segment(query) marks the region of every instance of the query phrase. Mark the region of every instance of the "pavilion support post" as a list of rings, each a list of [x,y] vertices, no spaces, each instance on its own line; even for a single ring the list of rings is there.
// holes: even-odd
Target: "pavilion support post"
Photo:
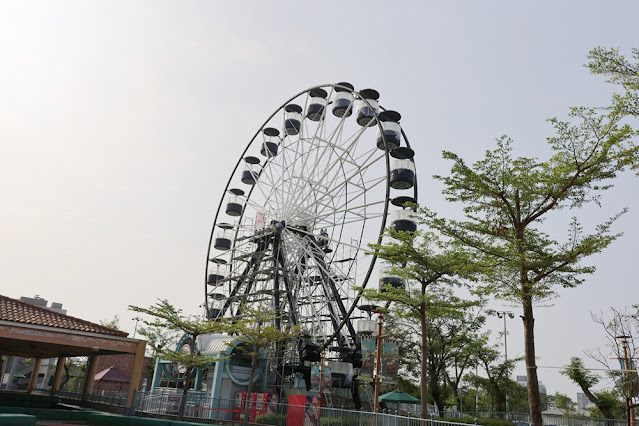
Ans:
[[[125,415],[134,415],[134,405],[133,407],[135,393],[139,387],[141,375],[144,363],[144,357],[146,345],[146,341],[142,340],[137,343],[135,355],[128,389],[125,407]]]
[[[95,376],[97,370],[99,355],[91,355],[89,358],[89,363],[84,383],[83,391],[81,401],[87,401],[89,396],[93,389],[94,382]]]
[[[52,385],[50,393],[51,396],[55,396],[59,389],[62,376],[67,357],[63,356],[60,356],[57,361],[56,368]]]
[[[32,371],[31,376],[27,390],[27,393],[31,394],[37,383],[41,362],[42,359],[38,357],[34,359],[34,362]]]

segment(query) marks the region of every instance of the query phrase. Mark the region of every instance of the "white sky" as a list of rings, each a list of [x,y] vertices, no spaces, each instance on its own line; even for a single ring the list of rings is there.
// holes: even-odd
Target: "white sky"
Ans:
[[[203,296],[204,267],[210,229],[223,188],[240,153],[264,120],[291,95],[316,84],[350,81],[358,89],[373,87],[381,93],[380,104],[402,112],[402,124],[416,150],[421,202],[447,215],[457,208],[446,205],[432,174],[446,174],[450,165],[440,159],[443,148],[456,152],[471,163],[503,133],[515,138],[517,154],[544,157],[548,152],[545,142],[552,129],[545,119],[554,116],[566,117],[569,105],[606,105],[612,88],[582,66],[588,51],[595,46],[620,47],[627,55],[638,43],[639,2],[581,1],[422,2],[146,1],[0,1],[0,293],[14,298],[37,295],[63,304],[70,315],[96,322],[120,316],[122,328],[132,333],[134,326],[128,304],[147,306],[164,297],[188,312],[198,313]],[[639,205],[634,174],[624,174],[604,198],[604,208],[589,207],[579,214],[590,227],[627,205],[631,210],[615,227],[626,235],[604,253],[591,259],[598,272],[579,288],[563,291],[552,307],[536,309],[536,341],[539,366],[562,367],[572,356],[604,343],[601,331],[591,322],[589,312],[638,303],[634,266]],[[540,368],[539,377],[551,393],[558,391],[576,397],[577,388],[554,369]],[[509,319],[508,357],[523,355],[522,321]],[[488,322],[496,338],[504,323],[493,317]],[[493,308],[522,310],[493,303]],[[515,374],[525,375],[522,362]]]

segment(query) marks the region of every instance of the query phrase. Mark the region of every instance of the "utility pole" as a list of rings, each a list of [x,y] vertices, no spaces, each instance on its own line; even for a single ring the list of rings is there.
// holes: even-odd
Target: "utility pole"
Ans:
[[[617,339],[621,339],[621,344],[623,349],[624,357],[624,364],[625,368],[624,376],[627,382],[627,391],[626,402],[627,408],[628,426],[636,426],[635,422],[634,409],[632,402],[633,395],[632,394],[632,382],[630,372],[631,368],[631,364],[630,359],[628,353],[628,343],[627,339],[632,337],[623,335],[621,336],[616,336]]]

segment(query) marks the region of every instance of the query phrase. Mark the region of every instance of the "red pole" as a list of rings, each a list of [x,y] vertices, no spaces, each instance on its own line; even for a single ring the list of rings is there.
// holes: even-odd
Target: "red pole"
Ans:
[[[320,369],[319,388],[319,392],[320,406],[322,406],[322,389],[323,381],[324,361],[324,351],[321,352]]]
[[[375,387],[374,406],[374,413],[376,413],[378,409],[378,403],[380,383],[381,352],[382,342],[382,334],[383,314],[378,312],[378,331],[377,342],[376,365]]]

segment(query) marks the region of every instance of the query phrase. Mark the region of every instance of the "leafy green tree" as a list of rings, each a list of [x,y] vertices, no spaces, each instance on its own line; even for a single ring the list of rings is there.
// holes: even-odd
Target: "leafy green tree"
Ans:
[[[449,337],[447,355],[444,360],[446,367],[444,371],[444,377],[447,384],[450,388],[456,401],[461,397],[459,392],[460,384],[469,369],[477,367],[476,357],[475,355],[484,343],[480,330],[485,325],[486,316],[476,314],[475,309],[461,309],[455,310],[448,321],[452,323],[448,327],[449,333],[441,335]],[[479,300],[476,305],[483,304]]]
[[[486,377],[474,374],[468,375],[466,379],[475,387],[481,387],[490,397],[490,411],[506,412],[506,399],[514,385],[520,386],[512,381],[510,377],[515,366],[521,359],[519,358],[507,360],[502,360],[501,352],[496,345],[492,346],[488,344],[488,336],[484,334],[481,338],[481,344],[476,345],[476,351],[475,353],[476,361],[483,369]]]
[[[71,357],[67,359],[63,367],[64,371],[61,380],[60,389],[72,392],[78,392],[86,374],[88,363],[88,357],[84,356],[80,357]]]
[[[436,291],[431,291],[427,310],[428,324],[428,390],[441,416],[452,393],[453,401],[460,399],[457,390],[463,374],[473,361],[473,354],[476,331],[480,328],[484,318],[480,316],[481,322],[473,315],[471,309],[477,303],[464,301],[453,294],[450,289],[438,287]],[[421,332],[418,315],[406,311],[405,306],[397,305],[385,318],[384,335],[390,335],[398,341],[400,351],[401,369],[411,377],[419,377],[421,366]]]
[[[439,411],[443,413],[445,399],[451,394],[457,402],[460,398],[458,388],[460,382],[466,370],[475,365],[473,353],[477,350],[478,332],[482,325],[485,318],[475,316],[471,308],[476,307],[479,302],[472,302],[463,300],[453,295],[451,289],[442,289],[441,293],[437,294],[431,304],[433,308],[429,310],[429,376],[431,392]]]
[[[596,412],[601,412],[601,416],[610,419],[620,418],[628,414],[616,409],[621,400],[625,400],[627,412],[633,407],[632,400],[629,396],[630,381],[636,381],[636,374],[629,373],[623,374],[618,368],[625,369],[625,362],[622,367],[617,363],[624,360],[625,354],[618,336],[625,336],[629,359],[635,359],[638,351],[636,341],[630,336],[636,336],[639,331],[639,319],[636,313],[625,308],[621,309],[611,308],[607,316],[602,313],[596,314],[591,313],[592,320],[601,326],[605,333],[607,342],[604,346],[586,351],[586,355],[599,363],[607,369],[607,375],[615,384],[613,389],[596,392],[591,389],[598,384],[601,378],[587,369],[580,358],[572,357],[569,365],[561,373],[567,376],[573,381],[580,386],[585,395],[597,406]],[[611,367],[610,363],[611,359],[616,361]]]
[[[364,291],[364,297],[370,300],[392,303],[407,315],[416,318],[419,324],[420,350],[421,417],[426,418],[428,413],[427,406],[429,392],[428,371],[429,348],[428,339],[428,312],[437,309],[445,309],[433,302],[433,293],[437,287],[457,285],[461,279],[472,278],[475,271],[473,260],[467,252],[456,245],[443,243],[435,233],[421,230],[414,232],[395,231],[389,228],[386,233],[389,238],[386,243],[371,245],[373,253],[388,263],[392,268],[389,272],[404,279],[407,284],[407,288],[398,288],[388,285],[379,290],[371,289]]]
[[[526,367],[531,419],[535,425],[542,425],[541,407],[534,341],[534,304],[556,296],[556,287],[571,288],[583,283],[585,274],[592,274],[596,268],[581,264],[584,259],[603,250],[622,234],[611,234],[611,226],[625,210],[597,226],[593,233],[586,234],[576,217],[567,226],[568,238],[560,243],[542,230],[544,220],[563,209],[580,209],[590,202],[599,203],[601,192],[612,187],[613,179],[627,168],[638,166],[639,149],[630,141],[634,133],[628,125],[620,123],[625,115],[617,109],[603,115],[590,108],[572,108],[570,116],[575,123],[554,119],[550,120],[557,134],[547,140],[554,154],[544,162],[534,158],[514,157],[511,139],[505,136],[498,139],[496,149],[486,151],[485,158],[469,166],[456,154],[445,150],[443,157],[453,162],[450,176],[434,176],[445,184],[444,193],[449,201],[462,203],[466,220],[444,220],[433,216],[433,226],[445,235],[473,249],[491,265],[485,271],[485,289],[496,297],[519,303],[523,310]]]
[[[584,365],[583,361],[578,357],[572,357],[569,365],[564,369],[560,371],[561,374],[567,376],[580,387],[582,391],[591,402],[595,404],[602,416],[607,419],[612,419],[616,418],[613,409],[616,404],[609,398],[610,392],[595,392],[592,388],[599,383],[600,379],[598,375],[591,373]]]
[[[418,321],[398,309],[391,309],[388,315],[384,316],[383,335],[391,337],[397,341],[399,349],[399,357],[401,360],[399,367],[398,384],[404,383],[405,388],[400,387],[400,389],[418,398],[420,397],[420,386],[419,382],[421,361],[421,335]],[[417,393],[413,395],[410,391],[417,389]]]
[[[421,393],[420,387],[416,382],[409,377],[406,377],[400,374],[398,378],[397,388],[401,391],[418,398],[420,397],[420,391]],[[400,358],[401,356],[401,346],[400,348]]]
[[[577,404],[569,397],[567,395],[556,392],[553,397],[554,403],[555,408],[562,410],[564,415],[573,414],[576,412],[576,408]]]
[[[243,314],[227,329],[231,333],[237,335],[237,341],[242,342],[235,348],[251,356],[251,369],[248,382],[247,395],[251,395],[259,356],[262,349],[274,346],[281,342],[289,341],[300,333],[301,329],[297,326],[281,329],[275,326],[274,323],[278,316],[275,312],[263,306],[257,306],[243,305],[240,310]],[[244,415],[244,425],[248,425],[250,403],[247,403]]]
[[[137,332],[147,340],[147,356],[152,357],[154,361],[149,364],[149,370],[152,375],[154,371],[157,358],[166,350],[174,346],[178,343],[180,337],[179,333],[174,330],[169,330],[156,326],[151,325],[147,326],[140,326]]]
[[[116,315],[111,319],[105,319],[100,321],[100,324],[104,326],[118,330],[120,329],[120,320],[118,315]]]
[[[626,409],[624,402],[620,401],[618,392],[611,390],[605,390],[597,393],[597,396],[599,403],[593,407],[589,408],[589,413],[591,417],[607,419],[621,419],[625,417]],[[603,406],[608,412],[608,414],[603,413],[602,408]],[[608,422],[612,425],[615,422]]]
[[[590,51],[588,57],[590,61],[587,65],[593,74],[601,74],[609,77],[608,82],[622,86],[625,90],[625,94],[615,94],[613,100],[613,107],[625,114],[635,116],[639,116],[639,48],[632,48],[632,56],[636,62],[632,62],[621,55],[618,49],[598,47]]]
[[[145,308],[129,305],[129,310],[148,315],[151,319],[142,319],[143,323],[148,326],[188,335],[194,343],[200,335],[224,332],[229,329],[229,323],[225,321],[212,321],[200,316],[185,317],[180,309],[175,308],[166,299],[162,299],[152,306]],[[183,418],[188,392],[194,369],[202,368],[212,362],[218,361],[223,358],[214,359],[200,355],[199,350],[195,350],[195,345],[187,351],[185,346],[179,351],[174,351],[166,347],[158,351],[166,361],[177,363],[186,369],[186,376],[183,389],[183,393],[177,415],[178,421]]]

